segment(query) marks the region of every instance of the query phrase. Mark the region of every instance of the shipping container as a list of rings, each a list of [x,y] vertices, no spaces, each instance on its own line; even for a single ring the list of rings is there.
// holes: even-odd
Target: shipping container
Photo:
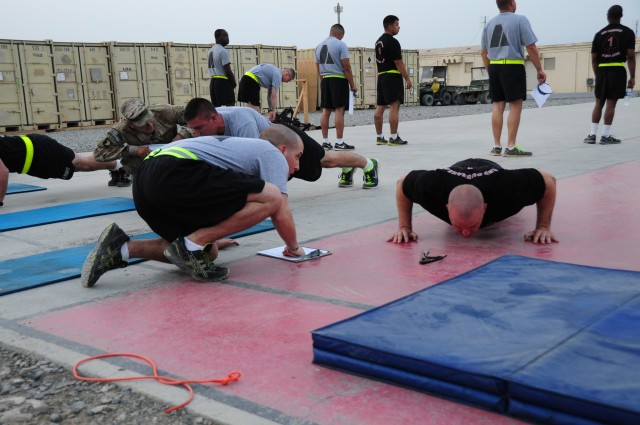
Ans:
[[[58,107],[62,127],[73,127],[93,125],[101,125],[113,123],[115,118],[111,85],[108,50],[106,45],[95,44],[61,43],[53,42],[53,56],[55,80],[58,97]]]
[[[20,72],[23,84],[24,102],[26,112],[27,122],[23,129],[37,129],[50,130],[60,128],[60,118],[58,110],[58,102],[55,77],[53,71],[53,64],[52,43],[48,41],[14,41],[17,47],[20,64]]]
[[[114,102],[114,91],[112,81],[112,68],[108,45],[104,43],[100,44],[83,44],[77,46],[80,53],[81,67],[86,119],[93,125],[105,125],[114,123],[116,120],[116,112],[117,108]]]
[[[198,45],[166,43],[167,62],[170,92],[169,104],[185,106],[192,98],[196,97],[196,87],[198,83],[197,68],[198,64],[195,61],[195,56],[194,51]]]
[[[27,119],[24,98],[23,81],[21,76],[20,63],[17,44],[11,40],[0,40],[0,132],[13,131],[17,131],[27,127]]]
[[[419,50],[404,50],[403,48],[402,53],[403,61],[412,82],[412,89],[405,89],[405,93],[404,106],[415,106],[420,105],[419,84]]]
[[[167,59],[165,46],[160,44],[124,43],[114,42],[109,44],[113,76],[114,102],[118,120],[120,116],[120,105],[128,98],[140,98],[148,105],[154,105],[169,104],[169,88]]]
[[[293,68],[296,72],[296,78],[298,77],[297,62],[297,48],[292,46],[284,47],[277,47],[277,62],[276,66],[280,68]],[[294,82],[288,82],[281,85],[279,96],[279,105],[280,109],[288,107],[296,108],[298,100],[298,85]]]

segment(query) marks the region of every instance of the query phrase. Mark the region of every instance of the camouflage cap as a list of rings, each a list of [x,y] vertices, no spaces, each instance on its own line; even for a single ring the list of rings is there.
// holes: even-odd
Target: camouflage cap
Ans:
[[[136,127],[144,127],[153,117],[153,115],[141,100],[137,98],[131,98],[133,99],[128,99],[122,104],[121,109],[122,116],[129,121]]]

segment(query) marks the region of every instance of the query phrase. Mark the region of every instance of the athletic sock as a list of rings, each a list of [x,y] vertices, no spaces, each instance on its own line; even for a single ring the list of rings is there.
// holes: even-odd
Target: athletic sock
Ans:
[[[397,138],[397,132],[396,134],[392,134],[391,133],[390,138],[395,139]]]
[[[383,138],[384,137],[382,133],[380,134],[379,135],[378,133],[377,138]]]
[[[116,171],[121,169],[122,167],[121,160],[119,159],[117,160],[116,161],[116,165],[114,169],[115,171],[116,169]]]
[[[336,139],[336,144],[343,144],[344,142],[342,138],[338,138],[340,139]]]
[[[329,138],[325,138],[324,141],[324,143],[329,144],[330,143]]]
[[[128,243],[125,242],[121,247],[120,251],[122,259],[125,262],[129,260],[129,254]]]
[[[194,251],[203,250],[204,248],[204,246],[199,245],[191,241],[186,237],[184,237],[185,248],[189,251]]]
[[[589,135],[595,135],[597,134],[598,126],[600,124],[596,123],[592,123],[591,126],[591,133],[590,131]]]
[[[363,169],[364,172],[367,172],[373,169],[373,163],[370,158],[367,158],[367,163],[365,167]]]
[[[603,127],[603,131],[602,136],[605,137],[609,137],[611,134],[611,125],[604,125]]]

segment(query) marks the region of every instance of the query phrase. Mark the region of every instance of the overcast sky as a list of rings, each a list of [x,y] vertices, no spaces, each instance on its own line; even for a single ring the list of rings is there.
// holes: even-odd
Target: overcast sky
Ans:
[[[257,44],[313,48],[327,35],[331,25],[338,21],[334,8],[338,2],[331,0],[298,1],[280,0],[265,1],[249,0],[223,1],[184,0],[162,2],[155,0],[118,0],[98,1],[76,0],[18,0],[4,6],[5,14],[0,29],[0,39],[29,40],[50,40],[62,42],[101,42],[106,41],[155,43],[170,41],[177,43],[209,44],[213,42],[213,33],[216,28],[228,29],[232,45],[250,45]],[[382,19],[390,13],[399,17],[401,29],[397,37],[404,49],[419,49],[479,45],[482,21],[497,14],[495,0],[344,0],[339,3],[344,8],[339,21],[346,27],[345,42],[351,47],[371,47],[382,32]],[[640,0],[517,0],[517,12],[528,17],[541,45],[581,42],[590,42],[595,32],[606,24],[606,10],[613,4],[620,4],[625,11],[621,22],[636,31],[636,23],[640,16]]]

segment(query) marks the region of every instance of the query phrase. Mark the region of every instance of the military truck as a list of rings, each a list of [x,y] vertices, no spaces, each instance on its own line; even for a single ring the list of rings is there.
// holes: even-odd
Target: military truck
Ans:
[[[487,70],[483,67],[476,67],[471,69],[472,78],[469,86],[459,88],[454,97],[454,100],[457,105],[472,104],[479,102],[483,104],[491,103],[491,100],[489,92],[489,78]]]
[[[457,87],[447,86],[447,66],[433,66],[431,67],[423,67],[420,85],[420,97],[421,105],[426,106],[431,106],[439,103],[442,105],[447,106],[451,104],[456,94]]]
[[[487,71],[482,67],[471,68],[472,78],[470,85],[466,86],[452,86],[447,83],[447,66],[433,66],[431,67],[423,67],[420,85],[420,97],[421,105],[426,106],[431,106],[439,104],[447,106],[453,103],[459,105],[470,104],[474,104],[479,101],[484,104],[491,102],[489,91],[489,84]]]

